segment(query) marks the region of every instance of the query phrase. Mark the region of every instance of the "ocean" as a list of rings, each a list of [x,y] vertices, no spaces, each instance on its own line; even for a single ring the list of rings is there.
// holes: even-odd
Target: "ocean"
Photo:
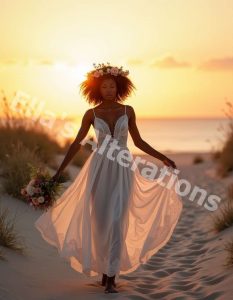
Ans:
[[[230,121],[226,118],[203,119],[138,119],[137,124],[141,137],[151,146],[159,152],[173,153],[182,152],[207,152],[218,149],[223,143],[226,132]],[[128,146],[133,154],[141,154],[145,153],[135,146],[129,132],[128,139]]]

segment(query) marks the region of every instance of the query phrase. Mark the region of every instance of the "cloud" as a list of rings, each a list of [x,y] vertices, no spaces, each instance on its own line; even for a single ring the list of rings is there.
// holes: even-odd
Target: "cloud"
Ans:
[[[40,59],[42,60],[38,61],[38,64],[43,65],[53,65],[54,63],[52,60],[48,59]]]
[[[5,60],[0,63],[3,65],[13,65],[18,64],[18,61],[14,59],[7,59],[9,60]]]
[[[223,58],[217,58],[211,59],[202,63],[198,68],[198,69],[206,71],[219,71],[228,71],[233,70],[233,57],[225,57]]]
[[[8,66],[15,66],[13,65],[22,66],[51,66],[56,65],[59,63],[61,63],[69,65],[75,65],[71,62],[64,61],[56,61],[51,59],[41,58],[43,59],[30,58],[26,58],[24,59],[7,59],[0,61],[0,65],[3,66],[7,67]]]
[[[191,65],[187,62],[183,61],[177,61],[174,57],[170,56],[167,56],[163,58],[155,61],[152,65],[152,67],[157,67],[162,69],[179,68],[186,68],[190,66]]]
[[[144,64],[143,63],[143,61],[139,59],[130,59],[126,62],[129,62],[127,63],[133,66],[140,65]]]

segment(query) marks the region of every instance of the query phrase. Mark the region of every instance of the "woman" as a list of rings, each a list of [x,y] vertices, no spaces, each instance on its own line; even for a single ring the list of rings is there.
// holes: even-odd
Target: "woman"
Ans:
[[[102,275],[102,284],[105,288],[105,293],[117,293],[115,279],[116,275],[129,273],[136,269],[140,263],[144,263],[163,246],[169,240],[179,218],[182,208],[182,201],[175,191],[174,186],[169,189],[164,187],[158,179],[147,178],[141,174],[127,146],[128,130],[131,135],[134,143],[139,149],[163,162],[166,167],[176,168],[175,162],[154,149],[147,143],[141,137],[136,124],[136,116],[132,106],[121,104],[131,93],[135,87],[128,77],[129,73],[121,68],[113,67],[108,63],[95,66],[94,70],[87,73],[87,78],[81,85],[80,89],[88,102],[97,106],[86,111],[83,117],[81,126],[77,135],[55,175],[52,178],[57,182],[62,172],[78,151],[91,126],[95,128],[98,144],[82,168],[74,181],[56,202],[54,206],[37,220],[35,225],[46,241],[58,248],[60,255],[69,260],[72,268],[89,276]],[[177,177],[173,176],[173,182],[178,184]],[[147,165],[146,172],[150,171]]]

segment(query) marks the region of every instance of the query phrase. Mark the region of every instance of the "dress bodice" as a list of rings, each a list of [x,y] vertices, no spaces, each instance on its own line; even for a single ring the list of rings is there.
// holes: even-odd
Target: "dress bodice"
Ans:
[[[103,142],[107,144],[108,147],[112,143],[110,142],[115,141],[116,145],[120,146],[122,148],[128,148],[127,146],[128,130],[128,116],[126,112],[126,104],[125,107],[125,113],[119,117],[115,123],[113,135],[113,137],[110,128],[107,122],[102,118],[97,117],[93,107],[94,119],[94,127],[96,135],[97,141],[97,147],[101,146]]]

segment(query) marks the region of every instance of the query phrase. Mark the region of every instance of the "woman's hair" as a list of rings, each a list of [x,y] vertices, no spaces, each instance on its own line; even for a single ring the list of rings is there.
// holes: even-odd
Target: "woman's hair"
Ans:
[[[132,93],[133,89],[137,89],[136,88],[132,82],[128,77],[119,75],[117,76],[110,74],[105,74],[103,75],[98,77],[94,77],[90,76],[80,84],[80,91],[88,103],[92,104],[93,103],[95,105],[101,103],[103,99],[101,95],[100,88],[100,86],[103,81],[103,80],[111,78],[112,79],[116,82],[117,91],[116,96],[116,101],[118,102],[122,102]]]

